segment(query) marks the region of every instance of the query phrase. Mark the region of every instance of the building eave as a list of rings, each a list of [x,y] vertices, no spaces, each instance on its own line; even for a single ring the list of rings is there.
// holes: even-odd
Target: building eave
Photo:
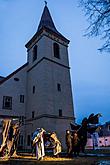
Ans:
[[[13,76],[20,71],[29,64],[27,63],[26,63],[19,68],[10,74],[2,80],[0,81],[0,85],[4,83],[4,82],[8,80]]]
[[[55,33],[57,32],[53,31],[50,29],[46,27],[41,27],[43,28],[39,30],[41,31],[36,32],[35,34],[29,41],[25,46],[27,48],[35,41],[38,36],[39,38],[39,35],[41,35],[43,31],[44,30],[52,35],[54,35],[65,42],[67,42],[68,45],[70,41],[61,34],[59,33]]]
[[[42,30],[42,28],[40,31],[35,33],[33,37],[26,43],[25,47],[28,48],[39,35],[41,34]]]
[[[0,78],[4,79],[6,77],[0,76]]]
[[[8,115],[0,115],[0,119],[19,119],[20,117],[20,116]]]
[[[44,27],[48,33],[53,34],[57,37],[64,41],[65,42],[67,42],[69,44],[70,41],[61,34],[61,33],[53,31],[50,29],[46,27]]]

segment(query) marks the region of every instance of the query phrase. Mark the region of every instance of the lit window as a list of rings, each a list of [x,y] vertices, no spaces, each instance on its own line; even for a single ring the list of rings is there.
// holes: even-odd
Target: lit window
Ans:
[[[3,109],[7,109],[11,110],[12,108],[12,97],[8,96],[3,96]]]
[[[37,45],[35,45],[33,49],[33,63],[37,58]]]
[[[59,45],[56,43],[53,44],[54,57],[58,58],[59,60],[60,58]]]
[[[24,103],[24,95],[20,95],[20,103]]]

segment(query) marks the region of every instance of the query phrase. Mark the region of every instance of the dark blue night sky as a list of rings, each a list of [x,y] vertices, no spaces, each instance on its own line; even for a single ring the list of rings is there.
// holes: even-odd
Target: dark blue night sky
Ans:
[[[96,49],[100,48],[104,41],[97,38],[90,38],[90,39],[83,37],[84,32],[88,25],[86,18],[81,10],[78,6],[78,0],[59,0],[48,0],[48,6],[56,27],[64,36],[70,40],[69,49],[69,58],[71,70],[71,77],[73,93],[73,97],[75,114],[77,123],[82,121],[83,117],[87,116],[91,113],[102,113],[102,117],[100,118],[100,122],[102,123],[110,120],[110,54],[104,53],[100,54],[100,52]],[[33,0],[29,1],[25,0],[0,0],[0,18],[1,22],[0,31],[0,46],[1,50],[0,61],[0,76],[6,76],[15,70],[26,62],[26,52],[25,45],[33,35],[36,31],[44,6],[44,0]]]

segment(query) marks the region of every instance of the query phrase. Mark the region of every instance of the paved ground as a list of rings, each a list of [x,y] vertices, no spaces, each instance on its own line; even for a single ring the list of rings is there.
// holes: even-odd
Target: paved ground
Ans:
[[[0,165],[45,165],[43,164],[48,165],[110,165],[110,153],[109,155],[103,154],[104,155],[100,154],[89,154],[83,155],[85,154],[80,154],[80,156],[76,158],[76,157],[71,158],[73,159],[68,158],[67,159],[65,155],[64,154],[63,152],[60,158],[56,158],[51,156],[45,156],[43,160],[39,161],[36,160],[36,157],[32,157],[31,155],[25,155],[17,156],[13,158],[7,159],[9,158],[2,159],[1,157],[0,160]]]

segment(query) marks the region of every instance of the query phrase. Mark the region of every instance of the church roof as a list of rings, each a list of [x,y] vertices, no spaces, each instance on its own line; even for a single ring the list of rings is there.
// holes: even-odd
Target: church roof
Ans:
[[[28,62],[26,63],[16,70],[10,74],[6,77],[5,77],[0,81],[0,85],[9,79],[21,70],[28,65]]]
[[[58,32],[55,26],[50,13],[48,8],[47,5],[45,5],[41,18],[37,31],[30,41],[24,46],[28,47],[30,45],[37,36],[38,35],[41,33],[42,29],[46,29],[48,32],[53,33],[58,37],[58,36],[64,40],[65,41],[69,42],[69,40],[65,38],[62,34]]]

